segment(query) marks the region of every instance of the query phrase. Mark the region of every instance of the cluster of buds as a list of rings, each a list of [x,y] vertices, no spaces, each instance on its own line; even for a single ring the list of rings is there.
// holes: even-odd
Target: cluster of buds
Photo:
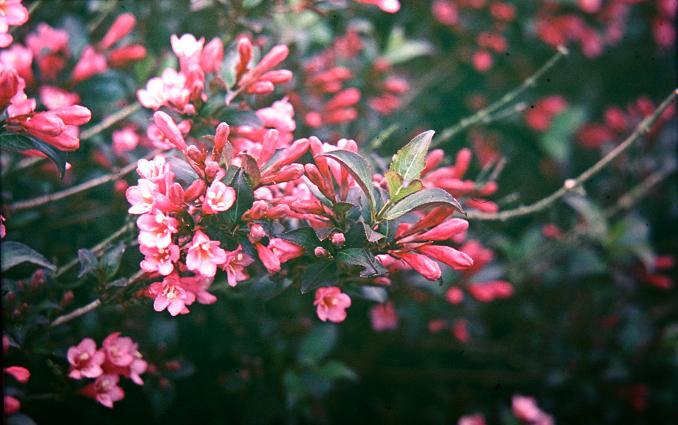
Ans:
[[[101,348],[97,349],[96,342],[90,338],[85,338],[77,345],[68,348],[67,357],[70,367],[68,376],[72,379],[77,380],[88,378],[95,380],[81,389],[80,393],[96,401],[106,407],[113,408],[114,403],[123,399],[125,394],[123,389],[118,385],[121,376],[128,378],[138,385],[144,385],[141,376],[146,372],[148,365],[138,350],[138,344],[128,337],[121,336],[119,332],[113,332],[103,340]]]
[[[286,59],[289,53],[288,47],[284,45],[276,45],[265,55],[261,59],[255,66],[250,67],[250,63],[252,58],[253,48],[250,38],[242,37],[237,41],[238,61],[235,68],[235,78],[234,89],[227,95],[226,102],[230,103],[237,94],[241,92],[251,94],[264,95],[273,93],[275,89],[276,85],[283,84],[291,81],[293,75],[291,71],[284,69],[274,69]]]
[[[10,376],[19,383],[24,384],[28,382],[31,375],[29,370],[25,367],[14,365],[4,367],[4,373]],[[21,407],[21,402],[16,398],[8,394],[4,394],[4,415],[7,416],[11,415],[19,411]],[[3,356],[6,357],[9,350],[10,343],[9,338],[4,334],[2,339],[3,347]]]
[[[24,133],[34,136],[63,151],[71,151],[79,148],[78,127],[89,122],[91,115],[89,109],[79,105],[69,104],[68,99],[65,103],[57,102],[47,102],[56,107],[46,111],[36,111],[37,105],[35,99],[28,97],[25,91],[26,85],[25,81],[14,69],[0,65],[0,85],[2,93],[0,99],[0,110],[6,110],[7,118],[4,124],[6,130],[15,133]]]
[[[368,103],[370,107],[382,115],[389,115],[401,107],[402,100],[402,96],[408,92],[410,88],[409,84],[406,79],[392,74],[392,67],[388,61],[384,59],[378,59],[374,64],[372,68],[373,77],[372,81],[378,81],[375,85],[376,94],[368,98]]]
[[[549,129],[555,116],[567,109],[568,105],[567,101],[561,96],[556,95],[546,97],[535,102],[525,113],[525,122],[533,129],[540,132],[544,132]]]

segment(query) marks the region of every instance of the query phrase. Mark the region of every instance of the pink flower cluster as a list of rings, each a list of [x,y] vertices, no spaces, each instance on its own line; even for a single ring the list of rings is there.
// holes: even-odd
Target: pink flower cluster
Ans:
[[[22,0],[3,0],[0,4],[0,48],[4,48],[12,44],[13,38],[9,32],[10,30],[10,26],[20,26],[27,22],[29,15],[28,11],[22,4]]]
[[[101,404],[109,408],[113,407],[114,403],[124,398],[124,390],[118,385],[121,376],[131,379],[136,385],[144,385],[141,376],[146,372],[148,365],[138,350],[138,344],[128,337],[121,336],[119,332],[114,332],[104,339],[101,348],[97,349],[95,341],[90,338],[83,339],[79,344],[68,349],[67,358],[70,365],[69,375],[71,379],[77,380],[88,378],[96,380],[80,390],[83,395],[94,399]]]

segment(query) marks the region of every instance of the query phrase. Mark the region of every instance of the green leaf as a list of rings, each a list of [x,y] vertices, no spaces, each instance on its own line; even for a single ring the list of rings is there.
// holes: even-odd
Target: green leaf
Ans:
[[[311,292],[324,284],[331,283],[336,279],[336,263],[333,261],[323,261],[314,262],[309,265],[301,279],[300,292],[304,294]]]
[[[373,172],[371,167],[367,160],[360,155],[349,151],[341,150],[337,150],[317,155],[323,157],[328,157],[335,160],[345,167],[361,188],[367,197],[369,201],[371,209],[374,211],[376,204],[374,190],[372,183],[372,178]]]
[[[381,264],[372,253],[362,248],[347,248],[337,253],[336,257],[338,262],[340,263],[362,267],[363,270],[359,273],[361,277],[372,277],[382,275],[386,273],[386,269]]]
[[[101,267],[106,279],[113,277],[117,272],[120,266],[122,257],[126,249],[126,244],[123,242],[119,242],[107,251],[104,255],[101,260]]]
[[[347,379],[353,381],[358,380],[358,375],[350,368],[345,364],[341,362],[333,360],[330,360],[318,369],[318,374],[322,376],[322,377],[331,381],[339,379]]]
[[[242,152],[239,156],[241,160],[241,164],[242,168],[248,177],[249,182],[252,187],[256,187],[261,179],[261,175],[258,164],[254,158],[248,154]]]
[[[543,151],[556,161],[561,162],[565,161],[569,157],[572,145],[571,140],[573,134],[581,125],[584,121],[586,114],[582,108],[571,108],[555,116],[548,130],[541,136],[540,145]]]
[[[304,226],[279,235],[280,238],[290,241],[304,248],[306,256],[307,255],[313,256],[315,248],[321,245],[321,243],[312,227],[308,226]]]
[[[66,159],[65,154],[48,144],[34,137],[22,134],[6,133],[2,133],[0,136],[0,149],[16,152],[22,152],[28,150],[36,150],[46,155],[56,166],[58,170],[60,178],[62,178],[66,169]]]
[[[430,130],[418,135],[402,148],[396,152],[392,159],[389,167],[389,171],[393,171],[402,178],[402,185],[408,186],[410,182],[420,178],[422,170],[424,169],[426,157],[432,139],[435,132]],[[389,193],[391,191],[389,186]]]
[[[420,208],[435,206],[449,206],[464,214],[465,213],[461,205],[457,200],[444,190],[437,188],[432,188],[419,191],[404,198],[395,204],[389,209],[385,213],[383,218],[387,220],[393,220],[407,213]]]
[[[227,222],[234,224],[239,220],[243,213],[251,207],[254,201],[254,197],[253,192],[247,181],[245,174],[242,169],[237,169],[230,185],[236,190],[236,199],[234,205],[228,210],[221,214]]]
[[[26,262],[47,268],[53,271],[56,271],[56,266],[50,262],[43,256],[28,246],[18,242],[12,241],[7,241],[0,243],[1,259],[2,265],[1,269],[3,272],[8,270],[15,266]]]
[[[77,277],[81,278],[92,271],[97,269],[99,266],[99,261],[91,250],[85,249],[79,249],[78,252],[78,259],[80,263],[81,267]]]
[[[432,53],[434,48],[427,42],[419,40],[408,40],[405,35],[403,28],[399,27],[393,30],[389,37],[385,51],[383,56],[389,63],[393,65],[407,61],[416,57]]]
[[[365,232],[365,236],[366,236],[368,242],[372,243],[377,242],[385,237],[386,236],[376,231],[368,224],[363,221],[361,221],[362,224]]]
[[[325,357],[333,350],[338,338],[337,327],[329,324],[316,325],[301,342],[297,356],[298,361],[303,364],[316,364]]]

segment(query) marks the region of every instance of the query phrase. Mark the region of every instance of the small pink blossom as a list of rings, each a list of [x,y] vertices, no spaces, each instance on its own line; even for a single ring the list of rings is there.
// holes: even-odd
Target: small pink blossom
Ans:
[[[67,353],[67,358],[71,366],[69,377],[73,379],[92,378],[96,378],[102,375],[103,371],[101,366],[105,360],[105,354],[101,351],[97,351],[95,342],[90,338],[85,338],[76,346],[70,347]]]
[[[20,410],[21,404],[19,400],[9,395],[4,395],[4,413],[6,417],[12,415]]]
[[[81,390],[84,395],[94,399],[105,407],[112,408],[115,402],[123,399],[125,394],[122,388],[118,386],[119,376],[115,374],[107,374],[98,377],[96,381],[90,384]]]
[[[13,40],[12,34],[9,34],[9,27],[23,25],[28,19],[28,10],[21,4],[23,0],[3,0],[0,4],[0,47],[3,48],[9,46]]]
[[[269,242],[268,247],[274,254],[278,259],[281,264],[287,262],[304,254],[304,248],[296,244],[281,238],[271,238]]]
[[[131,186],[127,189],[125,194],[128,201],[132,206],[127,210],[131,214],[146,214],[152,210],[155,200],[155,194],[157,190],[157,185],[146,179],[140,179],[137,186]]]
[[[466,415],[464,416],[459,419],[457,425],[486,425],[486,422],[484,416],[480,413],[474,413],[476,414]]]
[[[219,212],[227,211],[234,204],[236,196],[235,190],[231,187],[227,186],[221,181],[214,181],[207,190],[205,194],[205,200],[203,204],[203,211],[207,214],[215,214]]]
[[[395,309],[392,303],[388,302],[389,303],[380,304],[375,306],[370,309],[371,325],[374,331],[381,332],[396,329],[398,325],[398,317]]]
[[[195,294],[184,290],[179,279],[176,275],[169,275],[161,282],[155,282],[151,284],[147,290],[149,296],[155,298],[154,303],[154,311],[160,312],[166,309],[173,316],[180,314],[186,314],[190,311],[185,306],[192,304],[195,300]]]
[[[123,156],[125,152],[131,151],[135,149],[139,142],[139,136],[136,132],[132,126],[128,126],[118,130],[114,131],[112,135],[113,146],[113,150],[116,156],[121,157]]]
[[[178,232],[178,220],[167,215],[160,211],[156,210],[154,212],[140,216],[137,220],[137,225],[140,231],[138,236],[139,244],[151,247],[166,248],[172,243],[172,235]]]
[[[159,248],[155,246],[140,245],[140,252],[145,255],[145,259],[140,264],[141,269],[147,273],[157,272],[165,276],[171,274],[174,270],[174,265],[178,260],[180,256],[180,250],[178,246],[171,243],[167,248]]]
[[[541,416],[544,414],[537,405],[535,399],[531,397],[519,395],[514,395],[512,399],[512,410],[515,417],[520,420],[528,422],[534,422]]]
[[[220,242],[210,240],[208,236],[198,229],[195,233],[192,241],[188,248],[188,252],[186,258],[186,264],[188,269],[199,273],[204,276],[214,276],[216,272],[216,266],[223,264],[226,260],[226,254],[224,250],[219,247]]]
[[[106,58],[95,50],[92,46],[86,46],[83,50],[79,60],[72,73],[72,78],[74,82],[77,82],[85,80],[97,74],[105,72],[108,68]]]
[[[322,321],[329,321],[337,323],[344,321],[347,314],[345,310],[351,306],[351,298],[346,294],[341,292],[340,288],[333,286],[328,287],[321,287],[316,290],[314,304],[316,307],[316,311],[318,318]]]
[[[236,286],[238,282],[249,279],[249,275],[246,270],[246,267],[253,263],[255,259],[253,259],[242,251],[242,246],[240,245],[234,251],[226,251],[226,260],[221,267],[227,274],[227,281],[230,287]]]

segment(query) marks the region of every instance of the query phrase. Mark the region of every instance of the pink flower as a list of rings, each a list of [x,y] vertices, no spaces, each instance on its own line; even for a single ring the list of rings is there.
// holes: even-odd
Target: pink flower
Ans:
[[[183,34],[180,38],[173,34],[170,39],[172,50],[179,59],[183,70],[186,65],[197,60],[199,61],[200,54],[203,48],[205,39],[203,38],[197,39],[191,34]]]
[[[281,264],[287,262],[304,254],[304,248],[298,245],[284,239],[280,238],[271,238],[269,241],[268,247],[274,254],[278,259]]]
[[[77,93],[72,93],[57,87],[47,86],[45,85],[40,87],[39,92],[41,101],[48,109],[52,110],[68,106],[76,105],[81,100]]]
[[[316,290],[314,304],[316,307],[316,311],[318,318],[322,321],[329,321],[337,323],[342,322],[347,317],[346,309],[351,306],[351,298],[346,294],[341,292],[340,288],[333,286],[328,287],[321,287]]]
[[[270,274],[276,273],[281,270],[281,266],[279,258],[274,254],[272,250],[268,247],[259,242],[255,244],[255,248],[259,257],[259,258],[264,266]]]
[[[8,47],[12,43],[13,39],[12,35],[9,32],[9,26],[16,26],[23,25],[28,19],[28,10],[21,4],[23,0],[3,0],[0,4],[0,48]]]
[[[442,245],[425,245],[417,248],[417,251],[438,261],[442,262],[456,270],[463,270],[473,266],[473,259],[468,255],[451,247]]]
[[[446,300],[452,304],[459,304],[463,301],[464,297],[464,293],[463,292],[460,288],[456,287],[450,287],[445,294],[445,296]]]
[[[412,252],[398,252],[393,254],[397,257],[403,260],[416,271],[429,280],[436,280],[440,278],[442,274],[440,267],[436,262],[425,255],[419,254]]]
[[[195,233],[192,241],[188,248],[188,253],[186,257],[186,264],[188,269],[200,273],[201,275],[210,277],[215,275],[217,266],[223,264],[226,260],[226,254],[224,250],[219,247],[220,242],[216,241],[211,241],[208,236],[198,229]]]
[[[99,377],[95,382],[90,384],[81,390],[84,395],[94,399],[105,407],[113,408],[114,402],[124,399],[124,390],[118,386],[119,376],[114,374],[107,374]]]
[[[198,275],[190,277],[181,277],[181,284],[185,290],[193,294],[195,299],[201,304],[214,304],[218,299],[212,294],[207,291],[212,283],[213,278],[211,277]]]
[[[30,378],[30,371],[24,367],[18,366],[9,366],[4,369],[4,371],[14,377],[18,382],[23,383],[27,383]]]
[[[137,146],[139,142],[139,136],[136,132],[133,127],[128,126],[118,130],[114,131],[112,135],[113,146],[113,150],[116,156],[121,157],[125,152],[134,150]]]
[[[121,337],[119,332],[114,332],[105,338],[102,344],[102,351],[106,354],[105,370],[108,366],[119,367],[125,367],[130,365],[134,359],[137,351],[137,345],[130,337]]]
[[[200,67],[207,73],[215,73],[220,70],[222,61],[224,56],[224,49],[223,42],[218,38],[214,38],[203,47],[200,59]]]
[[[234,251],[226,251],[226,260],[221,267],[227,274],[227,279],[229,286],[233,287],[237,285],[238,282],[249,279],[249,275],[246,271],[246,267],[253,263],[254,260],[249,256],[242,252],[242,246],[240,245]]]
[[[453,323],[452,330],[453,335],[462,343],[467,343],[470,338],[470,334],[468,328],[468,321],[465,319],[458,319]]]
[[[137,172],[139,176],[155,183],[164,180],[165,176],[170,172],[170,164],[166,161],[164,156],[160,155],[156,155],[152,160],[140,159],[137,164]]]
[[[205,196],[205,200],[203,204],[203,211],[207,214],[215,214],[219,212],[227,211],[234,204],[236,196],[235,190],[231,187],[227,186],[221,181],[214,181],[207,190]]]
[[[157,190],[157,185],[146,179],[140,179],[137,186],[131,186],[127,189],[125,194],[128,201],[132,206],[127,210],[131,214],[146,214],[152,210],[155,200],[155,193]]]
[[[380,304],[375,306],[370,309],[371,326],[375,331],[379,332],[396,329],[398,325],[398,317],[392,303],[388,302],[389,303]]]
[[[150,285],[147,291],[150,296],[155,298],[154,305],[154,311],[160,312],[166,309],[173,316],[180,314],[186,314],[190,311],[185,306],[192,304],[195,300],[195,294],[184,290],[178,277],[175,274],[167,276],[162,282],[155,282]]]
[[[163,213],[157,210],[149,214],[144,214],[137,219],[137,225],[140,230],[138,238],[140,245],[144,245],[150,247],[166,248],[172,243],[172,235],[178,232],[178,220]]]
[[[141,269],[146,272],[157,272],[165,276],[171,274],[174,270],[174,265],[178,260],[180,256],[180,251],[178,245],[171,244],[165,248],[159,248],[155,246],[140,245],[140,252],[145,255],[145,259],[140,264]]]
[[[103,374],[102,365],[106,356],[102,351],[97,351],[95,342],[90,338],[85,338],[76,346],[70,347],[67,353],[67,358],[71,366],[69,374],[69,377],[73,379],[92,378],[97,378]]]

